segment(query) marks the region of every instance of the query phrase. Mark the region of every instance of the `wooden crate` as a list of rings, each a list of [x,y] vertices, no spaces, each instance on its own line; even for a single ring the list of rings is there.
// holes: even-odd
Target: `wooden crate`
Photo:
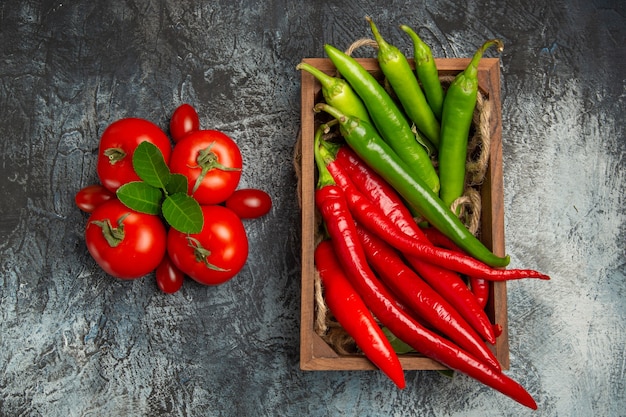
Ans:
[[[317,223],[314,199],[316,176],[313,149],[316,115],[313,111],[314,104],[322,99],[320,83],[306,71],[301,71],[301,111],[300,188],[302,227],[300,366],[302,370],[372,370],[377,368],[361,354],[339,354],[314,331],[314,323],[316,311],[314,303],[314,279],[315,269],[313,256]],[[502,132],[501,114],[499,58],[482,58],[479,67],[479,85],[482,92],[489,99],[491,106],[489,129],[491,138],[491,149],[485,181],[480,188],[482,200],[481,232],[480,237],[484,244],[499,256],[505,255],[504,231],[502,152],[501,136]],[[502,326],[502,331],[492,349],[504,369],[509,369],[509,354],[506,282],[492,283],[489,305],[485,308],[491,321]],[[441,364],[417,354],[399,355],[404,370],[429,370],[446,369]],[[465,69],[471,59],[459,58],[455,59],[436,59],[437,65],[442,77],[456,74]],[[304,61],[329,74],[335,75],[336,71],[331,61],[324,58],[309,58]],[[375,58],[362,58],[357,60],[370,72],[379,78],[381,73]]]

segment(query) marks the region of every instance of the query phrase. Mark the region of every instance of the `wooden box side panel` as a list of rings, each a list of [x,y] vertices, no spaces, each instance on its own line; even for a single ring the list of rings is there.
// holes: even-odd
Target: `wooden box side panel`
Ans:
[[[500,89],[500,74],[499,59],[484,59],[485,70],[482,74],[484,84],[489,86],[487,90],[492,98],[490,102],[492,107],[492,116],[489,124],[490,129],[491,145],[489,163],[485,181],[482,188],[482,197],[483,207],[488,207],[490,211],[490,216],[482,216],[481,239],[497,256],[505,256],[504,194],[502,144],[502,115]],[[490,302],[487,309],[494,321],[502,327],[502,334],[496,339],[495,353],[503,369],[509,369],[510,365],[509,348],[506,282],[493,282],[490,297]]]
[[[300,173],[300,194],[302,239],[301,248],[301,316],[300,339],[300,367],[306,370],[315,369],[315,364],[311,363],[316,351],[321,349],[315,345],[325,346],[325,342],[314,332],[314,318],[315,314],[314,301],[314,276],[315,272],[313,257],[315,238],[315,207],[314,200],[315,184],[314,171],[313,140],[310,136],[315,130],[313,109],[316,95],[320,88],[315,81],[314,77],[305,71],[301,71],[301,115],[300,162],[301,166]],[[326,345],[331,352],[333,350]]]
[[[301,173],[300,186],[301,200],[302,244],[300,358],[300,367],[304,370],[372,370],[376,369],[368,359],[360,355],[339,355],[314,331],[315,316],[314,285],[315,268],[313,259],[316,229],[316,213],[314,199],[316,177],[313,150],[315,127],[315,115],[313,110],[316,100],[321,100],[321,87],[315,78],[306,71],[301,71]],[[495,58],[483,58],[479,66],[479,88],[487,95],[492,106],[490,122],[491,142],[490,159],[485,181],[481,188],[482,204],[481,241],[498,255],[504,255],[504,210],[502,164],[500,82],[499,60]],[[502,326],[502,332],[492,349],[504,369],[509,369],[509,357],[506,283],[493,283],[487,311],[490,318]],[[405,370],[433,370],[446,368],[437,362],[419,355],[400,355],[400,360]],[[454,59],[435,59],[441,75],[455,75],[464,69],[470,61],[469,57]],[[336,75],[336,69],[330,60],[325,58],[309,58],[302,60],[329,74]],[[376,58],[360,58],[359,62],[374,75],[381,74]]]

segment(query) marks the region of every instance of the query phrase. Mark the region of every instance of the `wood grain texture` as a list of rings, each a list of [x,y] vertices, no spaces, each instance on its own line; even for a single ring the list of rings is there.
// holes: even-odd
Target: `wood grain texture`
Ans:
[[[624,125],[626,81],[626,12],[623,0],[500,1],[402,0],[229,1],[165,0],[111,2],[93,1],[6,0],[0,3],[0,294],[0,416],[400,416],[622,416],[626,405],[626,262],[626,131]],[[506,45],[501,58],[502,138],[506,247],[514,267],[532,267],[553,276],[550,282],[514,282],[507,285],[511,376],[523,383],[538,400],[539,412],[530,412],[480,384],[460,376],[449,379],[431,371],[406,371],[408,389],[399,392],[380,372],[302,372],[299,365],[300,323],[301,220],[292,160],[300,123],[300,73],[294,68],[303,57],[322,57],[324,42],[344,49],[357,38],[371,36],[364,16],[373,16],[384,37],[410,54],[410,39],[397,28],[401,22],[413,26],[440,58],[468,58],[485,39],[500,37]],[[247,265],[237,278],[222,287],[206,288],[187,281],[179,294],[160,295],[152,277],[125,284],[100,273],[84,247],[83,233],[86,217],[73,206],[74,192],[96,180],[95,161],[98,138],[108,124],[124,116],[146,117],[165,129],[172,110],[184,101],[196,105],[203,127],[225,130],[241,145],[244,159],[242,185],[266,188],[275,201],[268,217],[246,223],[252,249]]]

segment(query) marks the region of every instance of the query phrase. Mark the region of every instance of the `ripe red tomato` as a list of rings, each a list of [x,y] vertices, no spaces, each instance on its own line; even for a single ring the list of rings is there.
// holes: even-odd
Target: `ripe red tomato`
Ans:
[[[122,279],[135,279],[143,276],[151,272],[158,266],[166,252],[167,233],[163,222],[158,216],[150,215],[136,212],[128,208],[117,199],[112,199],[95,208],[89,219],[86,227],[85,236],[87,247],[93,258],[104,271],[113,276]],[[110,236],[110,241],[105,237]]]
[[[232,210],[241,218],[258,218],[268,213],[272,206],[272,200],[269,194],[264,191],[257,189],[250,188],[237,190],[225,201],[225,206]]]
[[[218,285],[231,279],[243,268],[248,256],[248,239],[241,219],[232,211],[225,207],[217,205],[202,206],[204,222],[201,232],[189,235],[170,228],[167,239],[167,250],[171,260],[183,273],[200,283],[206,285]]]
[[[175,293],[182,287],[184,280],[184,273],[175,266],[167,254],[166,254],[157,268],[155,273],[157,286],[163,292],[169,294]]]
[[[175,109],[170,120],[170,134],[174,142],[179,142],[182,138],[188,134],[199,130],[200,123],[198,115],[194,107],[185,103]]]
[[[139,181],[140,179],[133,169],[132,160],[133,153],[139,144],[145,141],[150,142],[159,148],[166,162],[169,161],[172,147],[169,138],[159,127],[150,121],[138,118],[125,118],[114,122],[106,128],[100,140],[97,167],[97,172],[101,182],[104,187],[114,192],[122,185],[131,181]]]
[[[240,181],[242,165],[242,156],[237,144],[229,137],[220,131],[212,130],[200,130],[189,134],[174,146],[169,165],[171,172],[186,175],[188,182],[188,192],[202,205],[212,205],[224,202],[236,189]]]
[[[91,214],[95,208],[105,202],[115,198],[115,194],[99,184],[95,184],[84,187],[75,194],[75,202],[78,208],[83,211]]]

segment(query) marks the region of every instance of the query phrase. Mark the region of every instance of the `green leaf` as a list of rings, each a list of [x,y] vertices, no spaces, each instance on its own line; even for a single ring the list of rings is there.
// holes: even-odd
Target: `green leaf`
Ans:
[[[397,354],[413,353],[417,351],[394,335],[386,326],[381,329],[389,341],[392,347]],[[451,378],[454,376],[454,371],[450,369],[443,369],[437,371],[442,375]]]
[[[446,369],[444,370],[438,370],[438,371],[440,374],[449,378],[452,378],[454,375],[454,371],[450,369]]]
[[[182,174],[170,174],[168,182],[166,188],[168,194],[184,193],[186,194],[188,190],[188,184],[187,177]]]
[[[202,230],[203,224],[203,213],[199,204],[196,200],[185,193],[176,193],[166,197],[162,205],[162,212],[165,219],[171,227],[183,233],[198,233]]]
[[[387,327],[382,327],[383,332],[388,339],[392,347],[396,353],[400,354],[412,352],[416,352],[413,348],[398,338],[393,334],[391,332]]]
[[[164,189],[170,178],[170,171],[159,148],[150,142],[144,141],[138,145],[133,155],[133,167],[138,176],[145,182],[150,185],[157,188]]]
[[[128,182],[122,186],[117,190],[116,195],[123,204],[132,209],[139,212],[156,215],[160,214],[161,205],[161,201],[163,197],[162,191],[142,181]]]
[[[432,157],[437,154],[437,149],[424,135],[419,132],[414,124],[413,124],[411,128],[417,142],[420,145],[425,149],[429,157],[433,158]]]

